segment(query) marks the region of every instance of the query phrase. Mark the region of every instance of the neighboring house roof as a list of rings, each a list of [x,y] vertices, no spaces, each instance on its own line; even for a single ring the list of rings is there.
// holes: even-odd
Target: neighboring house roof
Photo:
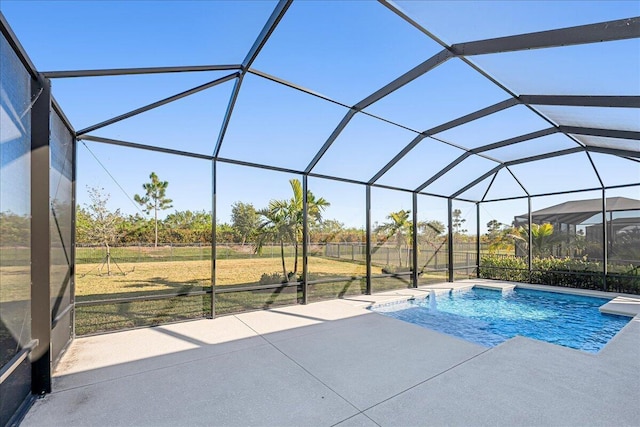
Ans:
[[[570,201],[532,212],[532,218],[534,223],[557,222],[571,224],[579,224],[599,213],[602,212],[602,199],[593,199]],[[612,212],[640,210],[640,200],[623,197],[612,197],[606,199],[606,210]],[[526,220],[527,214],[517,215],[515,219]]]

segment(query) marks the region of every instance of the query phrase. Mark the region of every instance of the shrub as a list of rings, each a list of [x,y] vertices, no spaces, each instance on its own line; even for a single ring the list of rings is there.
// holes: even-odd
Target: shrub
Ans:
[[[281,273],[277,272],[269,274],[270,273],[263,273],[259,281],[259,284],[263,285],[284,283],[286,282],[283,278]]]
[[[404,266],[400,267],[391,265],[387,265],[382,268],[382,272],[386,274],[392,274],[407,273],[413,271],[412,267]]]
[[[531,283],[567,287],[586,289],[599,290],[603,290],[603,266],[601,262],[588,261],[584,259],[546,257],[544,258],[534,258],[532,262]]]
[[[532,270],[529,278],[527,259],[494,255],[486,255],[481,258],[480,267],[480,277],[492,279],[585,289],[603,290],[603,262],[589,261],[585,258],[581,259],[548,257],[532,259]],[[606,279],[606,290],[610,291],[635,294],[640,294],[640,268],[632,265],[625,266],[610,266]]]
[[[525,259],[516,257],[508,257],[496,255],[486,255],[481,258],[480,267],[480,277],[485,278],[521,282],[528,282],[528,266]]]
[[[635,294],[640,294],[640,266],[627,265],[629,266],[611,266],[607,275],[607,286],[608,290],[617,292]]]

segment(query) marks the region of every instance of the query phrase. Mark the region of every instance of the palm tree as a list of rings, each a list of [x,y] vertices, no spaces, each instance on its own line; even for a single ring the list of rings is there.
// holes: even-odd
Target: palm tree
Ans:
[[[554,245],[558,244],[562,241],[564,237],[560,235],[554,234],[554,228],[552,224],[548,223],[538,224],[534,223],[530,226],[532,246],[532,254],[539,257],[546,256],[551,256]],[[529,237],[529,227],[525,226],[521,226],[514,230],[514,231],[510,236],[528,245]]]
[[[624,228],[614,233],[612,233],[610,247],[610,253],[613,258],[635,260],[640,259],[640,228],[637,224],[624,227]]]
[[[419,251],[421,246],[426,246],[431,249],[432,253],[431,256],[426,259],[423,265],[419,270],[419,274],[421,275],[427,267],[438,255],[440,251],[447,242],[447,238],[443,234],[446,228],[442,222],[437,220],[418,221],[418,241],[417,250]]]
[[[298,268],[298,263],[299,243],[302,239],[303,229],[303,191],[301,182],[297,179],[292,179],[289,181],[294,196],[282,207],[289,212],[294,219],[293,224],[295,229],[294,252],[294,276],[297,272]],[[311,191],[307,189],[307,217],[309,223],[318,223],[322,221],[322,212],[331,205],[327,200],[321,197],[317,199]],[[306,244],[311,243],[308,239]]]
[[[412,235],[413,223],[409,220],[411,211],[409,210],[401,210],[397,212],[391,212],[386,218],[390,220],[390,221],[381,225],[376,228],[376,233],[383,233],[384,237],[382,243],[383,244],[393,238],[395,241],[395,246],[398,252],[399,267],[402,267],[402,248],[412,243]],[[410,263],[407,259],[407,265]]]
[[[289,181],[294,195],[288,200],[271,200],[267,208],[257,211],[261,219],[258,229],[258,237],[256,247],[256,252],[260,252],[265,242],[270,241],[279,242],[281,249],[282,266],[284,276],[287,281],[296,277],[298,269],[298,261],[299,245],[302,241],[303,223],[303,192],[301,182],[296,178]],[[322,212],[331,204],[322,197],[317,199],[311,191],[307,190],[307,211],[308,219],[313,222],[320,222],[322,218]],[[294,267],[291,273],[287,273],[284,251],[284,243],[294,243]]]
[[[287,211],[283,207],[281,201],[272,200],[267,208],[259,210],[258,214],[262,217],[258,229],[256,245],[256,253],[260,254],[265,243],[270,242],[278,242],[280,246],[283,275],[285,281],[289,281],[290,277],[287,271],[285,260],[284,246],[286,242],[291,242],[295,237],[295,230],[292,226],[291,219]]]

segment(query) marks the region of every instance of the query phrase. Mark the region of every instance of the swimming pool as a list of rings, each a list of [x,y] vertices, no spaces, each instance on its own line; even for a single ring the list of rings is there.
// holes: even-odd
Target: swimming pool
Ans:
[[[473,287],[472,289],[435,295],[433,291],[429,297],[375,306],[371,309],[384,315],[419,325],[443,333],[461,338],[486,347],[492,347],[518,335],[540,340],[592,353],[596,353],[621,329],[630,321],[629,317],[599,313],[598,308],[610,300],[607,299],[518,288],[508,291],[490,290]]]

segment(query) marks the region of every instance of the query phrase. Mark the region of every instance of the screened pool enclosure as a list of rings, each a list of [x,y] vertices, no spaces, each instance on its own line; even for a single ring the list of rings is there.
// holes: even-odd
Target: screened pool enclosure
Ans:
[[[3,426],[29,402],[28,395],[51,392],[51,369],[74,336],[309,302],[474,277],[639,294],[640,290],[640,16],[638,2],[426,2],[411,1],[283,2],[3,2],[0,6],[0,220],[0,398],[0,415]]]

